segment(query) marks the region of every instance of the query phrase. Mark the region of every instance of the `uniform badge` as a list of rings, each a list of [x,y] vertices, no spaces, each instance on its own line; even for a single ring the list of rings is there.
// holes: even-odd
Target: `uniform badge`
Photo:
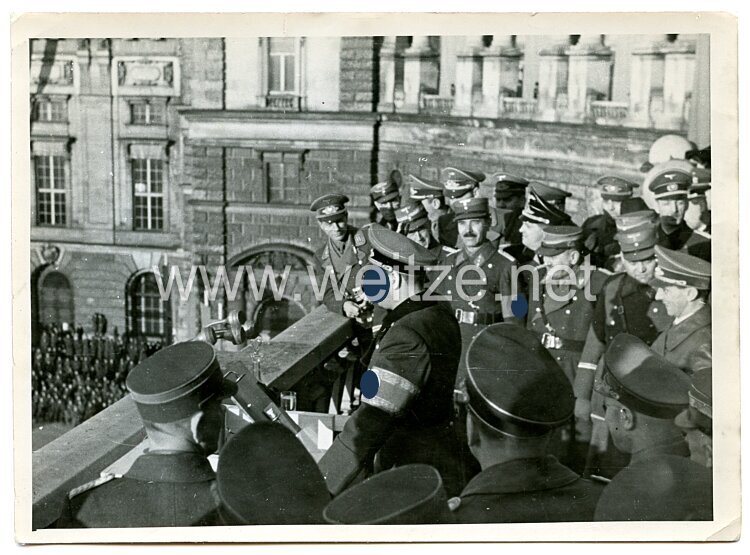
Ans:
[[[672,183],[667,186],[667,190],[671,192],[676,191],[678,188],[678,184],[674,183]]]
[[[366,239],[361,231],[357,231],[354,238],[354,243],[356,247],[360,247],[366,244]]]

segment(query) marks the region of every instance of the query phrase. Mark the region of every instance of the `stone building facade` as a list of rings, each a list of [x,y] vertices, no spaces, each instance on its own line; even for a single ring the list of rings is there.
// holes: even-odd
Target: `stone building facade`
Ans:
[[[495,36],[465,37],[298,37],[270,38],[34,40],[31,55],[32,294],[35,322],[74,321],[88,327],[93,313],[102,313],[118,330],[175,340],[191,337],[207,317],[221,317],[231,308],[244,308],[271,335],[315,305],[305,267],[323,238],[308,207],[311,200],[327,191],[340,191],[351,197],[350,212],[355,224],[367,222],[370,211],[368,188],[396,171],[436,179],[440,168],[452,165],[515,173],[572,191],[568,209],[579,223],[596,209],[594,183],[605,172],[641,180],[639,169],[653,140],[666,133],[683,134],[701,146],[709,144],[708,39],[703,36]],[[245,272],[236,298],[206,302],[208,295],[199,285],[185,302],[174,291],[169,302],[161,302],[151,268],[155,265],[167,273],[174,265],[186,279],[192,267],[205,265],[212,278],[218,267],[245,268],[259,277],[269,264],[279,276],[287,264],[292,267],[284,298],[253,298]]]

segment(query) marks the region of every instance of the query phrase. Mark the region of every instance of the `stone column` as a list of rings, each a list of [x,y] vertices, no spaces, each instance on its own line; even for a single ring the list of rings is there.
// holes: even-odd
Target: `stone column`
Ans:
[[[482,52],[482,103],[478,113],[485,117],[498,117],[500,110],[500,99],[504,96],[515,96],[519,64],[521,53],[515,46],[513,35],[494,35],[491,46]]]
[[[457,54],[456,73],[456,92],[453,111],[453,115],[462,116],[468,116],[472,114],[473,110],[473,93],[475,82],[478,84],[479,78],[478,74],[481,66],[478,65],[479,59],[479,53],[483,47],[482,36],[472,36],[467,38],[467,42],[464,49]]]
[[[394,112],[395,76],[396,36],[385,36],[380,52],[380,71],[379,94],[379,100],[377,108],[378,112]]]
[[[404,107],[399,111],[415,113],[419,112],[420,104],[420,93],[424,84],[435,81],[435,95],[437,83],[436,75],[437,63],[437,54],[431,49],[428,36],[414,36],[410,47],[404,51]]]
[[[682,130],[687,124],[688,115],[686,110],[691,99],[694,79],[695,57],[695,44],[691,42],[674,42],[671,47],[665,48],[664,63],[664,108],[663,119],[660,126],[671,129]]]
[[[588,118],[589,104],[590,100],[609,99],[611,50],[603,44],[603,35],[581,35],[577,44],[567,49],[569,63],[567,87],[568,104],[562,119],[571,122],[581,122]]]
[[[711,141],[710,129],[710,43],[708,35],[701,35],[697,37],[696,48],[693,90],[689,117],[688,138],[697,144],[699,148],[709,145]]]
[[[557,111],[557,101],[560,93],[567,94],[566,90],[568,77],[568,58],[566,51],[568,44],[568,36],[549,36],[550,44],[539,52],[539,80],[538,103],[538,119],[545,121],[554,121],[558,120]]]

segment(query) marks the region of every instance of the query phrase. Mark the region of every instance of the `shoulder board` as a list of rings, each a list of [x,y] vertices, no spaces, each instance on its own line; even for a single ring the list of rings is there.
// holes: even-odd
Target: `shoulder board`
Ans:
[[[451,512],[455,511],[460,507],[461,503],[461,497],[456,496],[458,497],[453,497],[447,500],[448,507]]]
[[[71,490],[68,494],[68,498],[71,499],[85,492],[93,489],[118,477],[117,475],[110,473],[103,475],[96,479],[86,483]]]
[[[366,244],[367,241],[364,234],[362,231],[363,230],[359,230],[355,233],[354,238],[354,243],[356,247],[361,247]]]
[[[607,269],[603,268],[596,268],[596,272],[597,271],[607,276],[609,276],[616,275],[613,272]]]
[[[506,251],[506,247],[510,245],[504,244],[506,245],[500,245],[500,246],[497,251],[498,253],[507,259],[513,262],[516,262],[517,260],[515,257]]]
[[[597,268],[591,275],[591,286],[592,284],[591,292],[596,295],[600,293],[603,288],[604,284],[608,281],[613,274],[609,271],[601,268]]]
[[[706,232],[702,230],[694,230],[694,233],[702,237],[710,240],[711,238],[711,234]]]
[[[459,249],[453,248],[448,246],[444,246],[443,245],[442,250],[449,254],[453,254],[459,251]]]

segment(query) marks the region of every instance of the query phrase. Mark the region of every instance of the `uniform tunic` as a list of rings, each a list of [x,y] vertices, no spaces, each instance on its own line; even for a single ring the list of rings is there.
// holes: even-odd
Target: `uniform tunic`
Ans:
[[[432,223],[432,231],[433,235],[440,244],[450,247],[456,248],[459,243],[458,226],[453,211],[445,207],[445,212],[439,215]]]
[[[620,244],[614,239],[617,232],[616,222],[609,213],[605,212],[604,213],[590,217],[584,221],[582,227],[585,239],[585,245],[591,253],[591,261],[593,265],[606,268],[611,269],[611,258],[620,252]]]
[[[683,220],[680,225],[672,229],[665,230],[662,225],[658,225],[658,240],[657,244],[666,248],[673,250],[686,252],[709,262],[711,261],[711,237],[705,233],[695,231]]]
[[[704,305],[696,312],[683,321],[670,326],[660,334],[651,346],[654,351],[682,369],[690,375],[702,368],[710,368],[712,364],[712,318],[710,306]]]
[[[376,470],[413,463],[425,463],[436,467],[441,474],[447,491],[454,494],[460,491],[460,463],[453,421],[453,389],[459,357],[460,333],[457,322],[444,304],[409,298],[388,314],[375,337],[368,368],[377,375],[379,382],[377,392],[372,398],[362,397],[362,405],[351,415],[342,431],[318,464],[334,496],[350,485],[360,472],[373,465],[376,452],[378,456]]]
[[[352,226],[348,226],[346,240],[342,243],[337,243],[328,238],[323,246],[314,255],[314,267],[319,286],[325,286],[323,304],[332,312],[343,315],[343,304],[347,300],[346,293],[351,294],[351,289],[361,260],[366,257],[365,246],[367,242],[365,234],[361,232]],[[333,270],[333,283],[323,279],[328,267]],[[337,299],[334,289],[340,287],[344,290],[341,299]]]
[[[218,525],[218,502],[214,492],[215,484],[215,475],[207,459],[198,453],[182,452],[147,452],[138,458],[122,478],[114,478],[97,485],[101,479],[85,485],[70,493],[62,515],[57,524],[57,528],[74,528],[184,526]]]
[[[450,272],[445,276],[436,290],[439,295],[451,298],[450,305],[460,325],[462,349],[458,380],[459,386],[465,378],[464,358],[469,345],[476,334],[489,325],[503,321],[503,299],[511,299],[513,271],[516,260],[494,241],[486,241],[473,255],[462,249],[448,253],[439,263],[451,267]],[[477,285],[464,283],[468,280],[477,280],[481,276],[474,270],[466,268],[478,267],[484,272],[485,281]],[[473,301],[467,300],[480,293],[484,293],[480,299]],[[459,294],[458,285],[459,281],[462,285],[463,295]]]
[[[592,520],[597,501],[603,489],[601,485],[581,479],[579,475],[560,463],[555,457],[549,455],[541,458],[520,459],[498,464],[485,469],[471,480],[461,494],[460,503],[453,511],[458,523],[546,522],[576,522]]]
[[[511,245],[520,244],[522,240],[520,229],[523,222],[520,219],[523,207],[512,210],[496,209],[497,219],[497,223],[492,229],[500,235],[502,243]]]
[[[594,313],[597,297],[610,274],[596,268],[590,274],[587,281],[585,272],[578,270],[578,282],[568,293],[555,287],[555,296],[563,300],[554,299],[546,290],[547,275],[546,268],[539,269],[539,292],[530,296],[527,320],[527,329],[536,332],[542,340],[545,333],[560,339],[559,348],[555,348],[545,345],[553,357],[560,365],[573,385],[575,376]],[[590,300],[585,299],[587,290],[593,298]]]

